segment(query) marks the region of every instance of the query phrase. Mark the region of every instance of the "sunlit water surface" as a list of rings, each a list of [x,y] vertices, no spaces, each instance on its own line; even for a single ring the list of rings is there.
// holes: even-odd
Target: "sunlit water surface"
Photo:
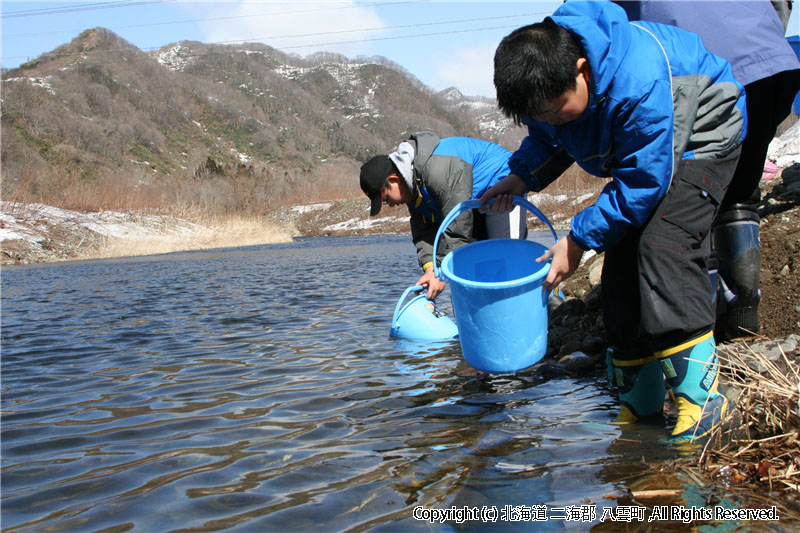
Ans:
[[[417,278],[414,250],[407,236],[305,238],[289,244],[141,258],[4,268],[2,283],[2,526],[4,530],[128,531],[213,530],[248,531],[444,531],[492,526],[493,530],[585,529],[609,524],[600,515],[617,507],[646,461],[668,460],[677,454],[664,440],[665,427],[639,427],[629,435],[613,423],[617,407],[600,377],[544,379],[531,373],[499,377],[476,372],[463,362],[457,342],[417,343],[388,338],[391,316],[398,298]],[[473,522],[417,520],[427,511],[455,508],[482,513]],[[449,313],[449,291],[438,302]]]

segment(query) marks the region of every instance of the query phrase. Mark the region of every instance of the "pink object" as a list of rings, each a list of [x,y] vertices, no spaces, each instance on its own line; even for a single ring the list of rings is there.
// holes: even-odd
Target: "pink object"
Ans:
[[[761,179],[764,180],[770,180],[774,178],[778,171],[778,166],[774,163],[768,160],[765,162],[763,171]]]

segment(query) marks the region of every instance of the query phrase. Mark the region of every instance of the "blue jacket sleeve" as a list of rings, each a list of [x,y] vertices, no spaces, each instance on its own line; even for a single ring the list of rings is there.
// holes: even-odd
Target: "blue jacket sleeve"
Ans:
[[[518,175],[526,184],[529,190],[539,192],[553,180],[546,181],[540,178],[543,168],[560,149],[548,133],[540,129],[540,125],[546,127],[548,125],[539,124],[526,117],[524,121],[528,128],[528,134],[523,140],[519,148],[514,152],[509,161],[509,168],[512,173]]]
[[[670,80],[654,80],[639,92],[642,96],[637,99],[627,99],[618,103],[613,114],[612,136],[616,159],[610,170],[613,180],[605,186],[595,204],[578,213],[572,220],[571,236],[581,247],[603,251],[618,243],[629,228],[642,226],[666,193],[670,185],[674,168],[673,123],[673,104]]]

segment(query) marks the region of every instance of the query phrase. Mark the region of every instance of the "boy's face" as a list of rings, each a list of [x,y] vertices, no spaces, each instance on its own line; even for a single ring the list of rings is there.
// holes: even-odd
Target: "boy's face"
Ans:
[[[383,203],[392,207],[399,205],[406,204],[412,200],[410,192],[404,180],[395,174],[389,175],[389,186],[383,189],[382,191]]]
[[[588,106],[589,98],[589,85],[590,71],[588,61],[584,58],[579,58],[577,64],[578,74],[576,78],[576,86],[574,90],[569,90],[549,102],[550,106],[542,112],[532,116],[535,120],[558,126],[564,125],[577,119],[581,116]]]

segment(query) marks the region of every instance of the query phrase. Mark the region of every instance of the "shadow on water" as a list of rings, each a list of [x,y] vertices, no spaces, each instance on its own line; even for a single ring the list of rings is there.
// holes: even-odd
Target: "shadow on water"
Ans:
[[[9,531],[186,530],[276,531],[445,531],[487,528],[511,531],[611,529],[645,527],[653,504],[633,500],[629,492],[654,476],[643,476],[643,463],[670,462],[680,454],[664,440],[664,425],[624,429],[613,423],[617,406],[599,376],[578,379],[537,375],[487,376],[464,364],[457,342],[421,343],[388,338],[394,304],[417,272],[409,237],[303,238],[290,244],[153,257],[8,268],[2,272],[2,528]],[[672,505],[711,505],[707,490],[672,474],[655,483],[680,483]],[[640,521],[623,519],[640,508],[649,513]],[[432,511],[459,510],[470,515],[432,515]],[[440,308],[452,312],[446,298],[440,297]],[[623,512],[614,522],[602,513]],[[689,527],[672,521],[674,531]],[[715,527],[737,524],[708,521]]]

